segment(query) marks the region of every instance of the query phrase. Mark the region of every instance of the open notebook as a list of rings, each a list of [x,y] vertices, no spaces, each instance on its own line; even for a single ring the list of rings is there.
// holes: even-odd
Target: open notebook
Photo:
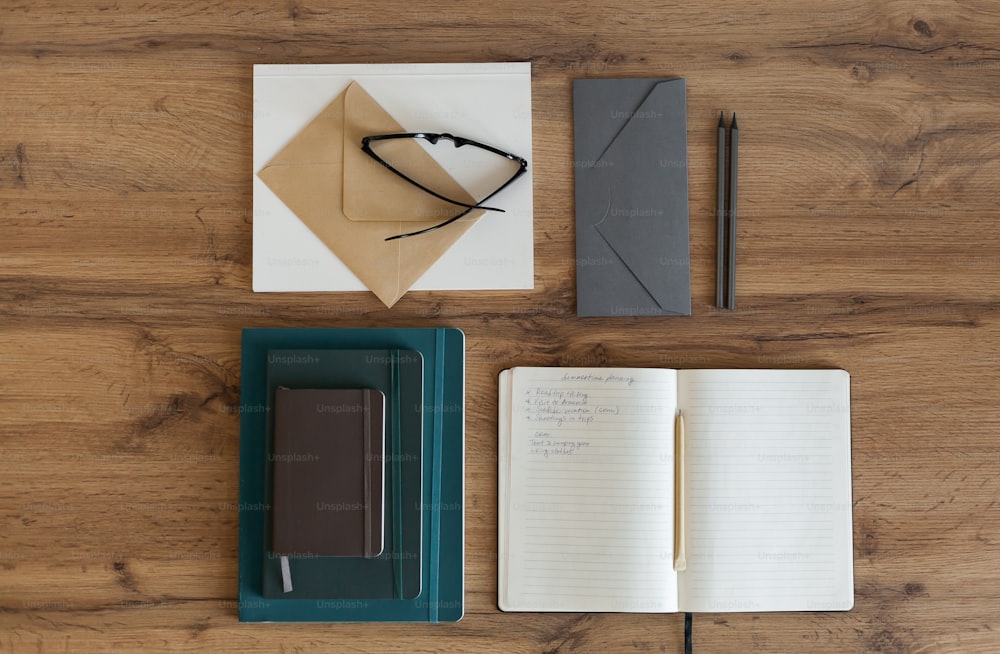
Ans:
[[[602,368],[514,368],[500,373],[499,434],[499,606],[504,611],[700,612],[847,610],[854,606],[850,452],[849,374],[841,370],[689,370]],[[675,427],[678,410],[684,415],[683,455],[675,458]],[[675,561],[675,525],[686,559],[686,568]]]

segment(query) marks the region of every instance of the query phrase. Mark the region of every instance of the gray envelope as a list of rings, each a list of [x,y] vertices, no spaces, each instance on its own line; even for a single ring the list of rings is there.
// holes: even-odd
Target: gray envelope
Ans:
[[[574,81],[574,107],[577,309],[578,316],[683,315],[691,314],[685,82],[682,78],[664,79],[583,79]]]

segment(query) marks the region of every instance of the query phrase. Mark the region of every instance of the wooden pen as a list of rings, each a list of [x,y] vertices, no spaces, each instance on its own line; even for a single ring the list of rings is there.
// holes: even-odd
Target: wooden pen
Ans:
[[[682,412],[678,411],[675,421],[674,466],[675,471],[674,498],[674,571],[682,571],[686,569],[685,537],[686,524],[685,515],[685,499],[684,495],[685,481],[684,477],[685,429],[684,420]]]

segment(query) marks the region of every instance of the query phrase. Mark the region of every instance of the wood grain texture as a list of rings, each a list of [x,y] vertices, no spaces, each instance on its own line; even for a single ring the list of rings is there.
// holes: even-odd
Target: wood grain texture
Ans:
[[[1000,169],[1000,6],[986,0],[759,2],[736,7],[721,2],[537,3],[271,2],[17,2],[0,5],[0,539],[0,651],[487,651],[538,652],[678,651],[682,642],[682,615],[502,614],[496,608],[496,373],[511,365],[711,367],[843,367],[852,373],[856,608],[849,613],[721,614],[695,616],[695,647],[701,652],[993,652],[1000,649],[1000,238],[996,184]],[[247,326],[438,326],[460,327],[468,337],[466,617],[456,625],[240,625],[236,618],[240,328]],[[536,288],[529,292],[410,292],[390,311],[369,293],[256,295],[251,292],[251,67],[252,63],[533,61]],[[692,318],[575,318],[571,80],[579,77],[666,76],[687,78],[693,310]],[[714,128],[720,109],[738,112],[741,135],[738,311],[714,310]]]

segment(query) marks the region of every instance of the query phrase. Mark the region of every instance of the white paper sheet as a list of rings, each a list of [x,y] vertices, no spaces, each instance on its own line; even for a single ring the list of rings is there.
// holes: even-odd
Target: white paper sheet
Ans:
[[[365,291],[365,286],[255,175],[259,170],[352,81],[358,81],[407,131],[445,132],[483,142],[528,159],[528,172],[486,204],[506,209],[505,213],[488,212],[415,283],[411,290],[533,289],[533,226],[531,98],[530,62],[511,63],[254,65],[253,190],[253,290],[258,291]],[[439,155],[437,161],[473,195],[482,196],[482,171],[462,167],[458,161]]]

